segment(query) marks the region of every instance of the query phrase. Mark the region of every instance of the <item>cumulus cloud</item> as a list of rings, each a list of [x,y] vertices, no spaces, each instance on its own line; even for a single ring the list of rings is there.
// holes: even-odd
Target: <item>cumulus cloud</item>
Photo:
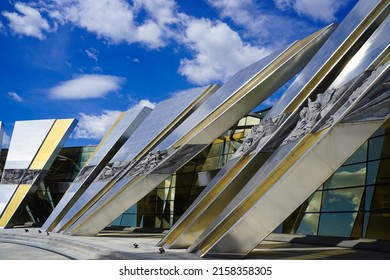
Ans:
[[[120,111],[105,110],[100,114],[91,114],[79,113],[79,121],[72,135],[73,138],[78,139],[91,139],[98,140],[102,139],[107,132],[113,124],[117,119],[121,113]],[[153,109],[155,107],[155,103],[145,99],[140,101],[132,106],[129,110],[131,109],[140,108],[147,106]]]
[[[193,53],[193,59],[181,59],[180,64],[179,73],[185,76],[192,82],[200,85],[207,84],[213,81],[224,81],[229,77],[236,73],[240,69],[256,61],[269,54],[269,50],[260,47],[256,47],[243,42],[239,35],[226,24],[218,21],[216,23],[206,19],[191,19],[188,23],[185,33],[183,37],[183,41]]]
[[[13,99],[13,100],[18,102],[22,102],[25,100],[22,97],[15,92],[11,91],[13,92],[8,92],[7,94],[9,98]]]
[[[137,104],[130,108],[132,109],[139,108],[148,107],[152,109],[154,109],[156,105],[156,103],[150,101],[145,99],[141,100],[140,100]]]
[[[176,3],[172,0],[148,0],[142,1],[136,0],[131,6],[128,1],[120,0],[74,0],[70,1],[56,0],[54,5],[50,6],[50,15],[61,23],[69,22],[96,34],[97,36],[105,39],[111,43],[119,43],[123,42],[132,43],[141,43],[150,48],[158,48],[164,46],[167,34],[169,34],[167,26],[175,21],[174,10]],[[143,22],[138,22],[137,18],[140,13],[145,13],[148,15]]]
[[[63,82],[57,86],[50,89],[49,92],[50,97],[54,99],[81,99],[100,98],[111,92],[117,91],[121,88],[121,84],[124,82],[124,78],[118,77],[117,76],[90,74],[92,75],[83,75],[71,80]]]
[[[12,12],[5,12],[1,13],[9,20],[9,26],[14,33],[26,36],[29,36],[37,38],[41,40],[45,38],[44,32],[50,32],[51,29],[46,19],[43,18],[40,12],[32,7],[22,3],[15,3],[15,9],[20,13]]]
[[[306,16],[314,20],[324,22],[331,22],[336,20],[336,13],[348,3],[348,1],[328,0],[318,0],[314,1],[310,0],[274,0],[277,7],[282,10],[293,9],[297,14]]]
[[[105,110],[99,115],[90,115],[82,113],[79,114],[79,121],[73,133],[73,138],[78,139],[93,139],[98,140],[103,138],[106,133],[115,121],[119,116],[121,112],[119,111],[115,111]]]

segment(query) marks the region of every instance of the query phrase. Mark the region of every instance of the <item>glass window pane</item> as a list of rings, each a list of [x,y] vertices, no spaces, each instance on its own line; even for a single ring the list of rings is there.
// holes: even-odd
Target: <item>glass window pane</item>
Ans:
[[[310,196],[308,200],[308,205],[305,211],[306,212],[319,212],[320,210],[321,204],[321,200],[322,192],[316,192]]]
[[[382,149],[384,142],[384,136],[375,138],[369,140],[369,158],[367,159],[371,160],[380,159],[381,157]]]
[[[137,216],[132,214],[124,214],[121,222],[121,226],[133,227],[137,226],[136,221],[137,223]]]
[[[260,118],[257,118],[249,116],[248,118],[247,116],[246,125],[254,126],[252,125],[258,125],[260,122]]]
[[[212,158],[207,158],[202,167],[201,166],[201,171],[211,170],[218,169],[219,157],[210,157]]]
[[[390,184],[390,159],[385,159],[380,161],[377,176],[375,184]]]
[[[380,163],[379,159],[378,161],[374,161],[370,162],[367,163],[367,185],[372,185],[376,183],[376,180]]]
[[[345,165],[356,163],[363,162],[367,160],[367,147],[368,145],[366,141],[344,164]]]
[[[371,213],[370,216],[368,227],[367,229],[366,238],[379,239],[388,240],[389,238],[390,226],[390,213]]]
[[[363,164],[358,164],[340,167],[324,184],[324,189],[343,188],[341,187],[358,186],[365,185],[366,167],[366,163],[361,163]]]
[[[324,191],[323,196],[323,202],[321,211],[325,212],[352,211],[357,211],[359,210],[364,190],[364,187],[360,187],[358,188],[336,189],[337,190]]]
[[[357,214],[357,212],[353,213],[325,213],[321,214],[321,216],[318,235],[328,236],[350,237],[353,225],[354,225]]]
[[[375,186],[374,196],[373,197],[370,210],[376,212],[385,212],[390,213],[390,184],[385,184],[387,185],[379,185]]]
[[[317,234],[317,230],[319,218],[319,214],[305,214],[302,219],[300,224],[296,232],[296,234],[311,235],[315,235]]]

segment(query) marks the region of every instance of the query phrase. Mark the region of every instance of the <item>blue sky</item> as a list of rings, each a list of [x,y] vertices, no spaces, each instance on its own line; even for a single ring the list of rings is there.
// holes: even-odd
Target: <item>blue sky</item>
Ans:
[[[5,127],[4,147],[8,145],[15,121],[22,120],[58,118],[76,118],[80,122],[68,141],[67,146],[97,144],[120,112],[136,106],[152,105],[182,91],[194,87],[223,82],[240,69],[260,59],[281,45],[303,38],[320,28],[332,22],[340,22],[358,0],[199,0],[41,0],[21,1],[1,0],[0,5],[0,119]],[[263,106],[270,106],[276,98],[272,97]]]

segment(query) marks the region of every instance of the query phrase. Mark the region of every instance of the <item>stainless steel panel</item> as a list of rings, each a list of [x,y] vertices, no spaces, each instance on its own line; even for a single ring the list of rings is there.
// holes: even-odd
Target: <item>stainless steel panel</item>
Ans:
[[[186,91],[180,94],[158,103],[154,109],[145,121],[144,125],[140,126],[134,134],[123,146],[113,158],[111,162],[122,161],[129,161],[135,158],[138,154],[143,149],[175,119],[195,100],[207,89],[207,86]],[[207,100],[213,97],[212,94]]]
[[[185,118],[187,114],[182,114],[193,105],[197,108],[198,104],[204,101],[207,96],[201,97],[209,87],[202,87],[186,91],[162,102],[158,103],[154,109],[146,118],[142,124],[136,129],[134,133],[126,142],[110,161],[107,167],[119,166],[115,169],[116,175],[105,176],[106,170],[102,170],[93,183],[89,186],[87,191],[81,196],[55,228],[54,231],[58,231],[77,215],[89,208],[88,204],[93,198],[103,194],[112,185],[111,180],[116,180],[115,177],[120,175],[130,162],[140,153],[146,148],[160,135],[163,139],[169,131],[166,131],[167,127],[173,124],[173,128],[183,121],[179,118]]]
[[[121,147],[127,140],[137,129],[145,119],[153,110],[147,107],[138,108],[126,111],[126,112],[122,119],[118,123],[108,137],[102,144],[96,152],[93,157],[88,163],[89,166],[94,166],[100,164],[102,158],[106,156],[110,152],[114,149],[118,150],[120,144]],[[118,143],[119,140],[123,141],[122,143]]]
[[[241,219],[229,230],[206,252],[197,252],[203,256],[213,257],[234,254],[232,255],[244,256],[247,254],[265,238],[291,213],[327,178],[348,158],[384,123],[380,121],[364,123],[359,123],[352,125],[347,125],[341,124],[336,127],[325,137],[314,148],[311,152],[306,154],[305,158],[297,163],[293,170],[289,171],[288,175],[274,185],[267,195],[256,203],[245,216]],[[348,143],[348,145],[341,145],[338,143]]]
[[[285,94],[278,100],[269,113],[272,118],[277,117],[295,97],[300,90],[309,82],[324,64],[357,27],[381,1],[379,0],[360,0],[351,11],[344,19],[326,42],[305,68],[298,76],[293,83],[287,90]]]
[[[19,121],[15,122],[15,126],[13,131],[12,136],[4,169],[28,169],[33,159],[38,151],[44,140],[46,136],[50,130],[55,120],[50,120],[26,121]]]
[[[95,235],[99,232],[105,227],[112,221],[118,217],[118,213],[122,213],[129,208],[128,205],[129,204],[128,197],[123,195],[117,198],[114,204],[110,205],[110,207],[105,209],[103,212],[99,212],[99,217],[95,219],[85,219],[87,215],[82,216],[78,221],[69,228],[65,230],[66,233],[78,235]],[[149,193],[155,186],[169,177],[169,174],[150,174],[138,182],[134,183],[131,187],[126,189],[128,194],[133,197],[142,197]],[[129,178],[126,179],[119,182],[119,184],[124,184]]]
[[[120,148],[123,144],[135,131],[141,124],[147,116],[151,113],[152,109],[145,107],[126,111],[123,116],[115,125],[108,136],[103,139],[101,144],[97,148],[91,159],[89,159],[86,166],[84,166],[67,191],[43,225],[42,229],[51,231],[56,226],[58,221],[63,218],[64,215],[85,190],[88,186],[102,170],[104,166]]]
[[[233,77],[231,82],[229,82],[214,93],[213,98],[214,103],[207,101],[181,126],[157,147],[156,150],[165,150],[168,146],[168,156],[160,163],[143,177],[140,182],[130,182],[109,197],[102,198],[97,204],[102,205],[93,212],[89,211],[82,217],[82,221],[78,221],[68,230],[73,234],[86,234],[85,227],[86,223],[95,225],[95,233],[88,229],[88,234],[96,234],[105,227],[97,228],[97,224],[106,226],[113,220],[108,220],[105,211],[111,212],[117,210],[116,215],[117,217],[141,198],[145,190],[149,191],[156,187],[160,182],[154,180],[154,185],[150,184],[149,177],[157,174],[166,174],[167,176],[159,178],[162,180],[184,164],[183,156],[190,156],[188,160],[196,154],[184,150],[190,147],[207,145],[222,133],[232,126],[237,120],[245,115],[291,78],[295,73],[301,69],[314,54],[318,47],[317,43],[322,40],[318,33],[304,40],[302,44],[298,42],[276,56],[272,55],[265,59],[265,63],[257,62],[243,70]],[[126,201],[124,207],[118,207],[117,200]],[[133,190],[136,186],[140,193],[136,196]],[[182,134],[190,127],[188,134]],[[263,70],[267,75],[261,76]],[[204,121],[201,128],[197,126]],[[174,149],[173,145],[181,147]],[[178,145],[181,140],[184,144]],[[209,107],[211,103],[215,108]],[[326,30],[332,29],[329,26]],[[242,90],[237,92],[238,88]]]
[[[71,206],[71,207],[63,216],[63,217],[57,224],[53,230],[53,232],[57,232],[61,230],[64,225],[79,211],[96,195],[106,186],[107,182],[93,182],[81,195]]]
[[[283,153],[285,146],[278,148],[273,155],[251,179],[243,189],[223,211],[212,224],[188,250],[197,251],[201,255],[213,256],[221,254],[236,254],[245,255],[260,242],[273,230],[313,192],[348,158],[365,142],[367,138],[381,126],[390,115],[387,93],[382,94],[387,100],[383,102],[382,119],[378,121],[367,121],[371,119],[365,110],[365,122],[358,122],[351,124],[339,124],[340,120],[355,108],[366,95],[382,101],[381,94],[379,98],[375,87],[379,87],[389,73],[390,63],[374,72],[369,78],[350,95],[349,100],[342,104],[338,104],[341,113],[333,115],[333,127],[321,130],[315,134],[310,134],[288,144],[290,153]],[[252,232],[244,232],[244,227],[252,227]],[[264,170],[269,165],[273,165],[272,169]],[[271,161],[278,161],[278,164],[271,164]],[[257,219],[258,226],[252,222]],[[280,157],[276,156],[277,153],[281,153]],[[234,239],[235,245],[231,244]]]
[[[344,84],[356,77],[365,70],[371,65],[373,61],[389,48],[390,40],[389,29],[390,31],[390,17],[387,17],[385,21],[381,24],[369,39],[364,44],[345,67],[335,80],[330,87],[337,88],[341,87]]]
[[[164,150],[170,147],[179,139],[185,135],[195,127],[200,122],[224,103],[258,73],[278,57],[278,56],[290,46],[285,46],[264,58],[256,62],[241,70],[237,73],[229,80],[218,89],[218,91],[209,98],[188,118],[159,145],[158,149]],[[258,103],[254,102],[255,107]]]
[[[167,247],[188,247],[202,232],[212,221],[215,216],[211,214],[212,209],[216,213],[223,210],[224,205],[234,197],[241,188],[237,186],[243,186],[249,179],[243,180],[235,184],[233,179],[226,183],[225,174],[235,166],[228,164],[220,171],[224,173],[216,177],[221,180],[224,179],[226,184],[222,189],[220,194],[216,195],[214,189],[212,195],[214,199],[206,204],[203,202],[202,207],[204,211],[195,208],[200,201],[195,201],[190,209],[184,213],[182,217],[159,244],[162,245],[168,241]],[[385,31],[389,29],[388,24],[388,20],[385,20],[375,33],[369,38],[365,44],[351,60],[339,76],[338,80],[338,85],[348,82],[354,78],[368,67],[373,60],[388,47],[389,37]],[[241,170],[237,169],[237,172],[245,172],[249,165],[256,170],[262,165],[254,165],[253,160],[259,156],[259,152],[264,148],[264,144],[259,146],[255,155],[251,154],[247,164]],[[292,89],[296,89],[297,84],[300,84],[302,89],[304,79],[300,79],[299,75],[297,80],[289,90],[288,89],[281,99],[288,99],[292,97]],[[200,198],[210,199],[208,195],[212,188],[209,185],[199,197]],[[316,55],[307,67],[318,61],[318,55]],[[275,138],[276,134],[268,141],[276,144]],[[328,52],[328,56],[333,55],[328,48],[324,51]],[[265,169],[273,168],[271,164],[265,166]],[[213,182],[212,186],[218,185],[219,180]],[[196,216],[193,212],[194,208],[198,211]],[[283,149],[286,151],[291,148],[287,146]],[[333,35],[328,41],[333,40],[335,35]],[[230,197],[226,197],[226,193],[230,193]],[[283,158],[283,152],[279,151],[280,154]],[[265,170],[263,175],[270,171]],[[190,214],[190,219],[185,217]],[[179,230],[176,228],[184,227],[186,227]],[[343,32],[345,36],[350,34]],[[306,70],[302,70],[304,76]],[[329,43],[325,43],[324,46],[329,45]],[[319,53],[324,52],[322,48]],[[228,174],[231,178],[234,175]],[[174,231],[184,231],[180,233]],[[343,28],[343,24],[339,27]],[[284,127],[288,126],[285,123]],[[272,162],[276,159],[272,159]]]

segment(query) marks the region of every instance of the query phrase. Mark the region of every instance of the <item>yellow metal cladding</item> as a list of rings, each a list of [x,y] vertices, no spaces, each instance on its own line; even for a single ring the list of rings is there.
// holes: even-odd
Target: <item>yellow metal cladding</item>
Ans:
[[[31,185],[29,184],[22,184],[20,185],[19,185],[16,191],[11,200],[0,219],[0,227],[5,227],[15,212],[30,189]]]
[[[40,170],[45,169],[46,165],[61,141],[68,130],[74,121],[73,119],[65,119],[63,120],[56,120],[45,140],[40,148],[29,169],[32,170]]]
[[[204,243],[200,245],[199,249],[202,253],[206,253],[224,234],[226,232],[253,206],[285,173],[319,138],[326,130],[324,130],[315,134],[307,134],[302,141],[295,147],[290,156],[285,158],[278,166],[275,172],[273,172],[263,181],[264,183],[257,186],[250,196],[243,200],[223,222],[215,229],[211,233]]]
[[[262,82],[270,77],[272,73],[273,73],[289,60],[296,55],[301,50],[305,47],[309,45],[312,41],[316,39],[321,35],[322,35],[325,29],[330,28],[330,26],[322,29],[303,39],[298,41],[291,46],[281,54],[266,67],[235,93],[234,96],[217,108],[195,127],[192,131],[187,134],[173,146],[177,148],[187,143],[208,126],[221,115],[229,108],[231,107],[246,95],[250,91],[254,89]]]

